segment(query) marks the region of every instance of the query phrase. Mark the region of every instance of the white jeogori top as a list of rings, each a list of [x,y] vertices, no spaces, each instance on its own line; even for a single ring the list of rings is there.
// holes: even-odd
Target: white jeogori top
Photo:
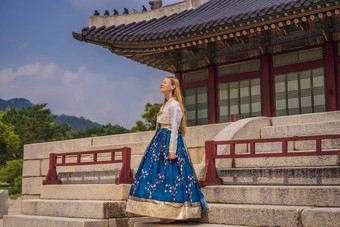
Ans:
[[[162,109],[161,108],[160,113],[157,119],[157,122],[161,124],[170,124],[171,126],[171,132],[170,141],[169,152],[174,153],[176,153],[177,147],[178,130],[180,126],[183,114],[179,104],[174,98],[170,98],[166,103]]]

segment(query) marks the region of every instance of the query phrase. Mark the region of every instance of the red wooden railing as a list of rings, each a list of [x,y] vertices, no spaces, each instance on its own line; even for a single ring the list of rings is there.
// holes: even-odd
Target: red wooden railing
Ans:
[[[200,186],[215,185],[222,185],[224,181],[220,178],[218,176],[215,164],[215,159],[222,158],[243,158],[266,157],[274,157],[297,156],[308,156],[312,155],[316,156],[323,155],[329,155],[340,154],[340,149],[328,150],[322,150],[322,140],[329,139],[335,139],[340,138],[340,134],[334,135],[328,135],[308,136],[276,138],[254,139],[241,140],[221,141],[205,141],[205,154],[206,164],[203,177],[199,181]],[[288,152],[288,142],[292,141],[316,141],[315,151],[300,151]],[[282,149],[280,153],[256,153],[255,150],[256,143],[272,143],[275,142],[282,142]],[[250,153],[236,154],[235,151],[235,144],[250,144]],[[230,153],[225,155],[217,155],[217,145],[229,145]]]
[[[131,184],[133,181],[130,165],[131,159],[131,148],[127,147],[123,147],[125,148],[91,151],[80,152],[64,153],[51,153],[49,161],[49,170],[47,175],[46,180],[43,181],[43,185],[56,184],[61,184],[61,180],[58,180],[56,169],[57,166],[69,166],[84,165],[101,164],[118,163],[122,163],[122,166],[119,177],[115,180],[117,184]],[[103,153],[110,153],[110,160],[97,161],[98,154],[102,154]],[[93,155],[92,161],[81,162],[82,155]],[[66,162],[66,156],[77,156],[76,162]],[[115,152],[122,152],[122,160],[115,160]],[[57,157],[61,158],[61,162],[59,164]]]

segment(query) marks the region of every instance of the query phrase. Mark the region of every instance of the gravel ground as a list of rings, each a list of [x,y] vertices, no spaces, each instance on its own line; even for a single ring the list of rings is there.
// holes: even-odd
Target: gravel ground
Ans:
[[[8,214],[20,214],[21,212],[21,197],[15,200],[8,199],[8,206],[9,206],[8,210]],[[3,227],[3,219],[0,219],[0,227]]]

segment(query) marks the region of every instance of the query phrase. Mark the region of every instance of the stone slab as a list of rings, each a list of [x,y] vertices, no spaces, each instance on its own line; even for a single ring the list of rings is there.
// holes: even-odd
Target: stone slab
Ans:
[[[125,215],[126,201],[106,201],[72,200],[43,200],[22,200],[22,214],[28,215],[49,216],[63,217],[78,218],[107,218],[124,217]]]
[[[144,154],[146,149],[150,143],[151,139],[147,141],[134,142],[124,143],[107,144],[103,144],[91,146],[91,150],[99,150],[114,149],[126,147],[130,147],[131,149],[131,155],[140,155]],[[120,156],[121,156],[121,152],[120,152],[116,154]]]
[[[255,148],[255,152],[258,153],[274,153],[276,152],[281,153],[282,151],[282,143],[280,142],[274,142],[272,143],[256,143]],[[288,142],[287,147],[288,151],[290,151],[294,150],[294,142]],[[250,152],[250,147],[249,150]]]
[[[23,175],[24,177],[33,176],[41,176],[40,169],[40,160],[25,160],[23,163]]]
[[[40,195],[22,195],[21,199],[22,197],[22,200],[35,199],[40,199]]]
[[[304,210],[301,214],[301,216],[302,226],[307,227],[321,227],[319,226],[326,227],[333,227],[340,226],[340,208],[338,207],[336,208],[313,208]]]
[[[209,206],[211,211],[207,213],[203,213],[202,218],[197,221],[202,223],[219,224],[239,225],[254,226],[280,226],[295,227],[301,226],[299,220],[300,214],[303,210],[309,208],[304,206],[284,206],[262,205],[252,205],[230,204],[211,204],[210,202]]]
[[[40,159],[40,170],[41,176],[47,176],[47,175],[49,168],[49,159]]]
[[[108,227],[108,220],[94,219],[67,218],[59,217],[34,216],[28,215],[5,215],[4,218],[4,227],[60,227]]]
[[[186,136],[184,138],[185,144],[187,148],[188,149],[192,147],[204,147],[205,145],[205,141],[214,139],[215,136],[229,125],[231,125],[231,123],[218,123],[216,124],[212,124],[197,126],[192,126],[187,128]]]
[[[27,194],[34,195],[40,195],[40,190],[42,185],[42,181],[46,179],[45,177],[23,177],[22,182],[22,194],[25,195],[29,195]]]
[[[336,121],[333,121],[317,123],[292,124],[290,125],[268,126],[264,127],[261,128],[261,138],[271,138],[284,137],[303,136],[331,134],[339,134],[340,132],[340,120]]]
[[[272,185],[276,184],[281,185],[287,185],[291,184],[296,185],[340,185],[340,166],[330,166],[328,167],[298,167],[276,168],[240,168],[222,169],[218,170],[218,174],[222,179],[226,178],[230,180],[222,182],[225,184],[232,185],[240,185],[244,184],[251,185]],[[243,178],[247,179],[247,183],[246,181],[245,184]]]
[[[332,139],[322,140],[322,150],[340,150],[340,138],[338,139]],[[314,141],[296,141],[294,144],[294,149],[297,150],[311,150],[315,151],[316,147],[316,142]],[[340,134],[340,129],[339,132]]]
[[[321,166],[334,166],[339,165],[339,155],[324,155],[320,156],[309,156],[275,157],[267,157],[245,158],[235,158],[235,168],[259,168],[282,167],[298,167]],[[227,168],[222,166],[219,168]],[[215,161],[217,162],[220,160],[218,159]],[[219,159],[222,160],[224,159]]]
[[[133,218],[133,217],[131,218],[119,218],[109,219],[109,227],[131,227],[135,226],[135,223],[138,222],[144,222],[159,221],[159,219],[158,218],[146,217],[137,217]]]
[[[226,185],[222,186],[207,186],[201,189],[207,202],[225,203],[238,204],[249,204],[272,205],[303,206],[310,206],[333,207],[340,207],[340,186],[273,186],[265,185],[267,186],[235,185]]]
[[[8,191],[6,190],[0,190],[0,218],[4,217],[3,216],[8,214]]]
[[[270,118],[271,122],[273,126],[282,125],[301,124],[313,122],[326,122],[330,121],[339,120],[340,118],[340,111],[328,111],[330,112],[315,113],[307,114],[303,114],[286,116],[276,117]]]
[[[125,144],[134,143],[138,142],[151,141],[151,140],[155,133],[155,131],[148,131],[146,132],[127,133],[123,134],[111,135],[106,136],[94,137],[93,140],[92,146],[103,146],[109,145],[107,146],[118,144]]]
[[[231,140],[246,139],[255,139],[260,138],[260,132],[262,128],[266,126],[270,126],[270,120],[266,117],[256,117],[250,118],[240,120],[232,123],[219,132],[212,140],[219,141]],[[217,148],[217,154],[221,155],[230,153],[230,145],[218,145]],[[247,153],[249,150],[246,144],[235,145],[235,153]],[[223,161],[218,161],[215,165],[219,168],[223,168],[224,164]]]
[[[116,185],[114,184],[95,184],[91,185],[45,185],[41,187],[41,199],[64,200],[101,200],[120,201],[127,200],[131,185],[127,184]]]
[[[158,222],[160,221],[154,221],[152,222],[136,222],[134,226],[137,227],[151,227],[149,226],[156,227],[166,227],[170,226],[183,227],[191,226],[206,227],[240,227],[242,226],[232,225],[226,225],[212,224],[194,223],[189,223],[185,222],[181,223],[175,223],[177,222],[170,224],[162,224]]]
[[[33,160],[42,159],[48,159],[50,153],[61,153],[72,152],[85,151],[89,151],[92,143],[93,138],[84,138],[80,139],[66,140],[62,141],[50,142],[31,144],[29,144],[24,146],[24,160],[28,160],[35,159]]]

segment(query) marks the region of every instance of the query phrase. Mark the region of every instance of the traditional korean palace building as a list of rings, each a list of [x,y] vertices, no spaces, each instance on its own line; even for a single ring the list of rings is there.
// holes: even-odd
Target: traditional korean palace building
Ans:
[[[120,15],[91,16],[89,26],[82,29],[82,33],[72,33],[75,39],[104,47],[115,54],[127,57],[134,61],[174,74],[180,81],[184,95],[189,125],[197,125],[231,121],[242,118],[256,116],[279,116],[340,110],[340,1],[330,0],[299,0],[295,1],[287,0],[189,0],[150,11]]]

